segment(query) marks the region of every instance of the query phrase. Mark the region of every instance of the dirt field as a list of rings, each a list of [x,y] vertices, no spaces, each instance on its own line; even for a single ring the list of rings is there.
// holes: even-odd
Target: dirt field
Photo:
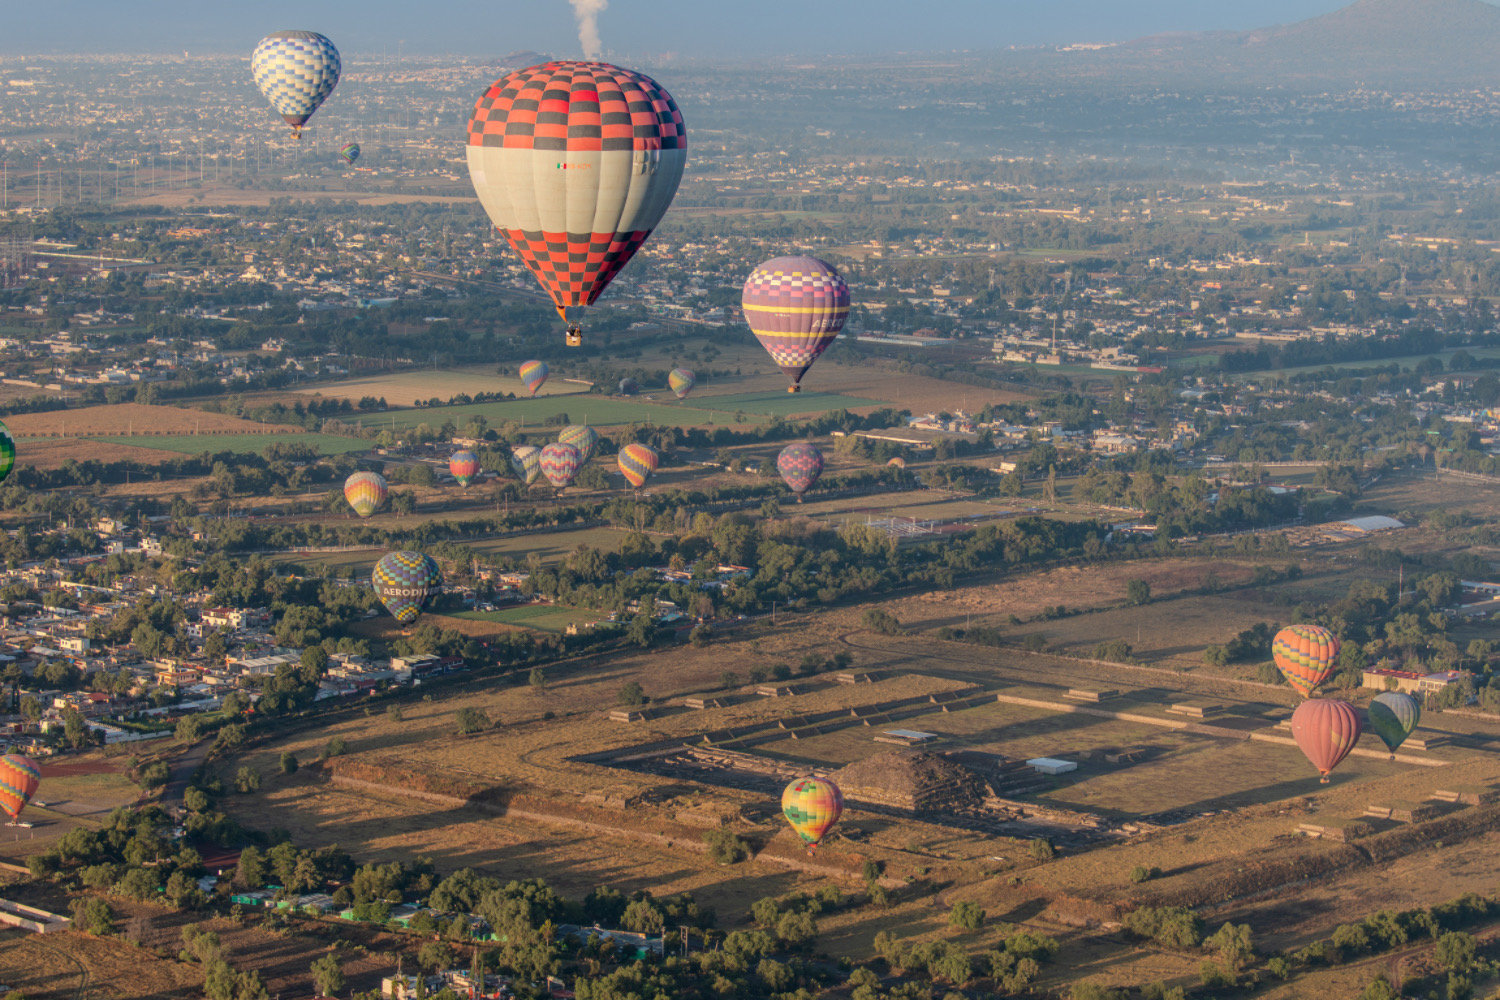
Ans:
[[[39,438],[23,439],[18,448],[17,460],[19,464],[45,470],[61,468],[68,461],[80,462],[93,461],[104,463],[124,461],[147,468],[169,461],[177,456],[170,452],[128,445],[110,444],[91,440],[68,437],[64,438]],[[175,480],[169,488],[180,488],[185,484]],[[162,491],[156,490],[150,495],[156,495]],[[205,443],[212,439],[204,436]]]
[[[17,414],[7,419],[6,424],[16,437],[90,437],[129,434],[153,435],[228,434],[303,433],[303,428],[286,425],[268,425],[228,415],[172,406],[126,403],[30,414]]]
[[[267,207],[272,199],[288,199],[294,202],[332,200],[373,206],[420,203],[449,204],[473,203],[473,196],[460,196],[361,192],[342,189],[283,191],[249,191],[227,186],[207,186],[195,189],[159,190],[133,198],[122,198],[116,203],[122,206],[161,206],[166,208],[230,206]]]
[[[525,397],[524,388],[514,373],[498,374],[494,364],[467,368],[407,372],[311,385],[299,390],[298,395],[357,401],[364,397],[384,398],[389,406],[413,406],[417,400],[425,401],[435,397],[445,401],[461,393],[472,395],[479,393],[512,393]],[[552,375],[538,392],[538,397],[585,394],[587,386],[565,381],[561,375]]]

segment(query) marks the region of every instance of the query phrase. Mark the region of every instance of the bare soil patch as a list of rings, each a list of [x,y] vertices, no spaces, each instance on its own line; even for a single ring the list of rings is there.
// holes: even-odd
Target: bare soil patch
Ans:
[[[304,433],[301,427],[258,423],[229,415],[171,406],[125,403],[41,413],[17,414],[5,422],[16,438],[116,436],[131,433],[149,435]]]

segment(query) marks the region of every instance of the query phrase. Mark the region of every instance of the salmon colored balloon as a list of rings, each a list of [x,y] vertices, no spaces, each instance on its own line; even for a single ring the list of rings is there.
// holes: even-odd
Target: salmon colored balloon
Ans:
[[[1291,719],[1292,733],[1299,747],[1307,758],[1319,771],[1322,783],[1327,783],[1331,772],[1353,749],[1362,732],[1359,715],[1348,702],[1335,699],[1309,699],[1297,707]]]
[[[1289,684],[1304,698],[1310,698],[1314,691],[1333,674],[1340,649],[1340,642],[1328,629],[1310,624],[1297,624],[1281,629],[1275,636],[1272,646],[1274,662]]]
[[[805,777],[791,782],[784,790],[781,801],[783,814],[793,829],[807,845],[810,852],[817,846],[841,816],[843,809],[843,796],[837,785],[827,778]]]
[[[18,754],[11,754],[0,757],[0,808],[15,821],[38,788],[41,780],[40,768],[34,760]]]

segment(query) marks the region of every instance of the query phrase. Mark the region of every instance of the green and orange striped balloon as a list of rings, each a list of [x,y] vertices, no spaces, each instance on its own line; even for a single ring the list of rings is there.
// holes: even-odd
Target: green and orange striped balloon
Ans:
[[[1315,690],[1333,674],[1340,649],[1340,642],[1328,629],[1315,625],[1303,623],[1282,628],[1273,639],[1272,649],[1274,662],[1291,687],[1304,698],[1309,698]]]

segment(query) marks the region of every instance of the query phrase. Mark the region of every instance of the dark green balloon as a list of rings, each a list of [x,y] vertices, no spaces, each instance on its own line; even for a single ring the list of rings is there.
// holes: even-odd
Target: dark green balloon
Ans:
[[[1370,726],[1392,754],[1397,750],[1418,725],[1421,713],[1420,704],[1408,694],[1397,692],[1384,692],[1373,699],[1368,711]]]

